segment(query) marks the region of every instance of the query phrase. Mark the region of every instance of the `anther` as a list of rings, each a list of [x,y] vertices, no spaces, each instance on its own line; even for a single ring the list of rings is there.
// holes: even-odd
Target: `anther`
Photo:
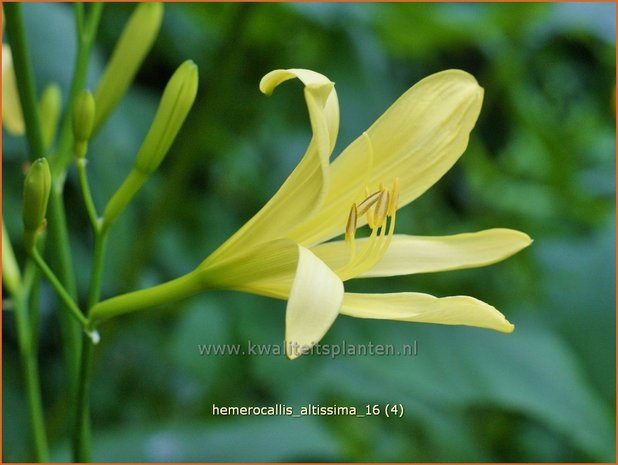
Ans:
[[[367,223],[371,230],[377,229],[375,228],[374,213],[374,209],[370,209],[366,211],[367,217]]]
[[[378,200],[381,194],[381,191],[377,191],[369,196],[358,205],[357,210],[357,214],[361,216],[371,208]]]
[[[345,235],[345,241],[349,242],[354,240],[357,226],[357,209],[356,204],[353,204],[349,214],[346,226]]]
[[[393,185],[391,192],[390,202],[389,202],[387,214],[388,216],[392,216],[397,209],[398,205],[400,186],[400,181],[397,176],[394,180]]]
[[[380,195],[375,207],[374,218],[373,220],[375,228],[379,228],[383,226],[385,220],[387,215],[389,204],[389,195],[388,191],[384,190],[380,192]]]

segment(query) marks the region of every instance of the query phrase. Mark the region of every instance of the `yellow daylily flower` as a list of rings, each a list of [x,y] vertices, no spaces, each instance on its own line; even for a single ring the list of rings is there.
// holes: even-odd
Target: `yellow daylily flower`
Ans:
[[[25,131],[25,125],[19,100],[11,50],[8,45],[2,44],[2,124],[9,133],[13,135],[23,135]]]
[[[293,359],[321,340],[339,314],[355,317],[477,326],[510,333],[514,328],[498,310],[488,304],[467,296],[439,298],[422,293],[362,294],[345,292],[343,282],[352,279],[440,271],[488,265],[512,255],[530,244],[531,240],[526,234],[506,228],[443,237],[420,237],[394,234],[397,210],[417,198],[445,174],[465,150],[470,133],[480,113],[483,91],[472,76],[460,70],[447,70],[425,78],[408,90],[365,132],[349,146],[331,163],[329,159],[335,145],[339,122],[339,106],[333,83],[323,75],[309,70],[291,69],[272,71],[261,80],[260,89],[268,95],[284,81],[298,77],[303,83],[313,136],[301,161],[279,190],[263,208],[191,273],[163,285],[110,299],[92,307],[93,322],[208,289],[225,288],[287,300],[285,341],[287,357]],[[356,238],[356,229],[367,224],[371,232],[367,238]],[[330,240],[342,234],[345,240]]]

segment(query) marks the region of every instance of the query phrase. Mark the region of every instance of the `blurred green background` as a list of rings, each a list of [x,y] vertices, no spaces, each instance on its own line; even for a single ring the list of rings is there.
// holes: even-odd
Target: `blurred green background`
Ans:
[[[341,108],[341,129],[336,154],[363,131],[406,89],[425,75],[451,67],[470,71],[485,89],[485,104],[465,155],[439,183],[398,215],[398,233],[441,235],[501,226],[523,230],[536,240],[530,248],[502,263],[481,269],[349,283],[346,288],[368,292],[419,291],[441,296],[469,294],[497,306],[517,328],[511,336],[478,329],[339,318],[323,343],[418,344],[415,357],[302,357],[292,363],[283,357],[202,357],[197,344],[282,343],[285,302],[227,292],[205,294],[171,306],[120,318],[105,325],[95,356],[92,407],[94,422],[94,458],[98,461],[592,461],[615,462],[615,4],[304,4],[292,4],[167,4],[161,32],[133,87],[91,147],[89,171],[95,200],[100,210],[127,173],[149,125],[166,80],[183,60],[191,58],[200,66],[199,98],[160,172],[150,180],[112,232],[105,276],[104,297],[152,285],[189,272],[266,202],[298,161],[311,135],[299,83],[287,83],[268,99],[257,90],[260,77],[275,68],[301,67],[317,70],[336,82]],[[71,6],[60,4],[24,5],[38,87],[54,80],[68,90],[75,44]],[[66,389],[53,291],[43,287],[40,356],[47,424],[55,460],[68,460]],[[12,316],[3,311],[3,461],[31,461],[28,420]],[[404,418],[303,417],[213,417],[212,406],[274,405],[279,402],[298,409],[307,404],[357,406],[400,402],[406,408]],[[3,212],[12,238],[18,237],[22,167],[26,157],[24,141],[3,134]],[[93,246],[74,171],[65,188],[73,250],[84,296]],[[91,70],[92,88],[133,6],[129,4],[107,4]]]

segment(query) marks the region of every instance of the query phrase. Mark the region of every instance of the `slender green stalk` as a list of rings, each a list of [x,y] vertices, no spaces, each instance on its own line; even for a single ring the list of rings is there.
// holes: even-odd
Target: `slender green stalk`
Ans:
[[[116,316],[162,304],[174,302],[202,292],[206,290],[203,280],[198,272],[194,271],[172,280],[149,288],[132,292],[111,298],[103,301],[94,306],[90,315],[90,322],[96,324]]]
[[[22,7],[21,3],[5,3],[4,7],[7,31],[11,46],[19,96],[26,128],[26,134],[30,155],[30,160],[34,160],[44,156],[44,146],[36,94],[36,88],[28,47],[24,25]]]
[[[71,255],[70,244],[62,193],[53,186],[48,207],[48,243],[53,244],[52,255],[52,264],[58,272],[58,276],[67,291],[75,299],[77,295],[76,280]],[[69,394],[71,399],[74,393],[78,373],[80,344],[80,328],[67,311],[59,311],[58,316],[63,344],[63,353],[65,366],[69,380]]]
[[[2,257],[3,287],[11,297],[11,304],[13,311],[20,351],[20,356],[28,400],[34,452],[37,461],[48,461],[48,449],[44,423],[44,419],[40,389],[40,380],[36,358],[37,350],[37,331],[32,329],[35,324],[31,322],[28,310],[27,297],[33,283],[36,279],[37,272],[30,262],[22,276],[14,255],[12,245],[3,221],[2,226]]]
[[[30,256],[51,284],[55,291],[66,307],[82,326],[85,330],[88,326],[88,321],[79,308],[73,299],[53,272],[45,262],[37,250],[35,248],[30,251]]]
[[[30,324],[25,296],[21,290],[14,294],[12,300],[21,354],[22,368],[25,380],[33,438],[34,449],[36,461],[41,462],[49,462],[49,455],[40,388],[40,379],[36,356],[35,346]]]
[[[89,396],[90,390],[92,366],[93,342],[90,338],[82,337],[82,343],[81,358],[75,414],[75,423],[73,439],[73,453],[75,462],[91,462],[91,435],[90,402]],[[88,310],[97,303],[100,298],[104,264],[104,260],[107,241],[107,231],[102,231],[98,228],[97,223],[93,223],[93,228],[95,232],[95,245],[88,300]]]
[[[74,462],[91,462],[91,435],[90,402],[89,398],[92,368],[93,342],[89,337],[82,337],[81,359],[75,413],[75,425],[73,435],[73,446]],[[90,287],[88,299],[88,310],[99,301],[101,291],[105,253],[107,241],[107,231],[100,231],[95,228],[95,248],[91,274]]]
[[[86,463],[92,461],[91,444],[90,400],[89,398],[91,379],[92,366],[93,344],[89,338],[83,336],[82,341],[81,359],[78,386],[76,401],[75,422],[73,437],[73,458],[74,462]]]
[[[75,69],[63,120],[61,126],[58,149],[52,168],[52,173],[58,185],[58,189],[52,197],[61,198],[67,168],[69,164],[73,145],[72,122],[72,111],[76,97],[85,86],[89,61],[91,52],[103,7],[103,3],[95,3],[91,5],[87,15],[83,3],[75,3],[75,11],[78,48],[75,65]],[[76,351],[80,360],[78,364],[75,389],[76,395],[73,404],[75,408],[75,428],[73,432],[73,451],[76,461],[85,462],[90,461],[90,415],[88,398],[90,385],[92,357],[92,340],[83,334],[81,348]],[[80,173],[80,179],[82,186],[85,201],[87,206],[89,216],[96,234],[95,255],[93,262],[93,277],[96,281],[91,281],[91,297],[95,294],[92,289],[100,289],[105,241],[100,239],[96,225],[96,214],[84,173]],[[64,214],[64,209],[58,212]],[[71,256],[64,254],[65,258]],[[63,202],[57,202],[61,206]]]
[[[54,256],[60,278],[71,296],[76,297],[76,286],[75,273],[73,268],[63,195],[64,182],[73,144],[71,114],[75,99],[78,94],[85,85],[91,50],[96,33],[103,5],[99,3],[91,4],[89,16],[84,21],[84,6],[80,4],[75,4],[78,50],[75,60],[74,71],[67,103],[61,124],[57,154],[51,161],[52,175],[54,183],[48,209],[50,238],[50,242],[54,244]],[[61,312],[59,316],[63,345],[65,363],[69,380],[69,393],[70,403],[74,404],[73,397],[77,389],[77,382],[80,366],[80,332],[79,328],[66,312]]]
[[[87,166],[87,160],[84,158],[79,158],[76,162],[82,194],[85,205],[92,226],[95,233],[99,228],[99,223],[98,216],[94,202],[92,197],[88,180],[86,164]]]
[[[95,238],[94,257],[91,276],[89,296],[88,297],[88,311],[99,301],[101,292],[104,260],[107,242],[107,231],[103,231],[96,234]]]
[[[18,91],[26,128],[26,138],[28,143],[30,160],[36,160],[44,155],[44,142],[41,127],[36,93],[36,89],[23,20],[22,5],[18,3],[4,4],[4,9],[7,27],[7,32],[10,37]],[[35,349],[38,345],[37,333],[33,333],[27,309],[27,294],[23,288],[13,298],[15,310],[17,330],[19,335],[21,354],[21,358],[25,379],[33,436],[36,461],[43,462],[49,461],[49,455],[44,422],[42,402],[40,390],[40,380]]]

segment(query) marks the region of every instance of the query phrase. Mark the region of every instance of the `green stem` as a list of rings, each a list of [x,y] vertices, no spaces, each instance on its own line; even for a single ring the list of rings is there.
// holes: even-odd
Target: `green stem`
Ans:
[[[85,86],[87,69],[91,51],[103,6],[102,2],[93,4],[86,20],[84,20],[84,4],[76,4],[76,22],[78,34],[78,52],[76,60],[75,71],[63,122],[57,158],[57,165],[59,166],[60,182],[64,182],[64,174],[70,161],[73,139],[71,121],[71,110],[78,94]],[[75,461],[82,462],[90,462],[91,456],[90,408],[89,398],[92,363],[93,341],[89,338],[82,335],[81,358],[77,383],[77,396],[75,400],[75,422],[73,434],[73,453]],[[78,168],[87,209],[95,234],[95,247],[86,316],[91,306],[99,299],[106,242],[106,232],[101,233],[98,223],[96,211],[94,207],[86,178],[85,167],[81,169],[78,162]]]
[[[90,403],[89,395],[91,382],[93,347],[93,341],[87,337],[82,337],[82,343],[81,358],[75,412],[75,424],[73,434],[73,453],[75,462],[91,462],[91,436]],[[96,304],[100,298],[102,283],[105,253],[107,241],[107,231],[102,231],[93,225],[95,232],[95,244],[88,300],[88,310]]]
[[[71,297],[75,300],[77,293],[75,275],[71,255],[71,251],[62,192],[54,187],[51,193],[48,208],[48,226],[49,234],[47,243],[55,245],[50,250],[55,268],[58,272],[58,277]],[[69,398],[71,403],[75,391],[79,365],[80,337],[80,328],[71,317],[69,312],[61,310],[58,315],[63,345],[63,352],[65,365],[69,382]]]
[[[105,231],[109,229],[130,202],[134,196],[148,179],[148,174],[134,167],[129,174],[120,187],[108,202],[104,210],[101,228]]]
[[[21,289],[14,295],[12,300],[20,348],[23,374],[25,379],[29,408],[29,412],[33,436],[35,457],[38,462],[49,462],[49,455],[40,388],[40,378],[32,335],[25,297]]]
[[[81,359],[75,413],[75,423],[73,435],[73,460],[76,462],[86,463],[91,461],[91,440],[90,407],[89,396],[91,380],[93,345],[92,341],[88,337],[83,337],[82,342]]]
[[[199,273],[195,271],[175,279],[153,287],[125,294],[111,298],[95,305],[92,309],[90,316],[91,322],[96,324],[115,316],[151,307],[167,303],[172,303],[203,291],[205,290],[202,280]]]
[[[87,308],[90,310],[100,299],[103,273],[103,269],[107,240],[107,231],[96,232],[95,240],[94,255],[92,268],[89,294],[88,299],[88,304]]]
[[[87,160],[84,158],[79,158],[76,162],[82,194],[89,218],[94,231],[98,231],[99,227],[99,223],[97,211],[91,194],[87,173]]]
[[[45,262],[37,250],[34,247],[30,252],[30,256],[54,288],[57,294],[66,307],[82,326],[85,330],[88,326],[88,321],[68,292],[53,272]]]
[[[44,146],[37,101],[35,81],[29,54],[23,18],[22,5],[18,3],[5,3],[4,7],[7,30],[11,46],[19,96],[26,128],[26,138],[29,146],[30,160],[34,160],[44,156]]]

